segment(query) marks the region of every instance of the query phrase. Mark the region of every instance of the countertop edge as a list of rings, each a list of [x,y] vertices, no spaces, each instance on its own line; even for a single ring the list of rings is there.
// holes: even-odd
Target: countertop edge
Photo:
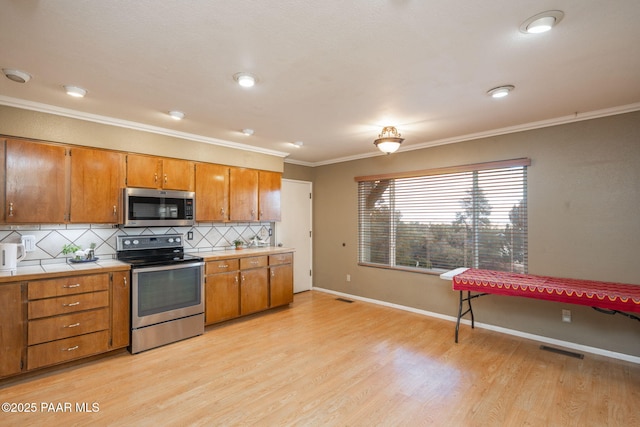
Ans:
[[[264,248],[258,248],[236,249],[221,251],[215,251],[195,253],[193,254],[202,257],[205,261],[212,261],[224,259],[244,258],[254,256],[269,255],[295,252],[295,249],[283,247],[266,247]]]
[[[77,276],[91,274],[96,274],[130,270],[130,265],[116,261],[110,261],[108,265],[102,265],[97,263],[92,265],[84,264],[79,264],[83,267],[76,267],[72,265],[60,263],[42,266],[33,266],[19,267],[16,275],[0,275],[0,285],[11,283],[54,278]],[[48,270],[60,269],[57,271],[47,271]]]

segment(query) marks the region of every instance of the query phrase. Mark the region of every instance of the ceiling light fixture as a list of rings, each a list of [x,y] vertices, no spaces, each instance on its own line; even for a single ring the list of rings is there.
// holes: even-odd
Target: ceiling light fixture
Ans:
[[[396,128],[392,126],[385,126],[377,139],[374,141],[374,145],[384,153],[389,154],[397,151],[401,144],[404,140],[398,132]]]
[[[31,75],[27,73],[20,70],[12,69],[2,69],[3,72],[6,77],[11,80],[15,82],[21,83],[25,83],[29,81],[31,79]]]
[[[236,82],[241,86],[245,88],[249,88],[254,86],[257,80],[256,76],[253,75],[249,73],[240,72],[242,73],[236,73],[233,77]]]
[[[87,92],[86,90],[80,87],[75,86],[65,85],[64,88],[67,94],[74,97],[81,98],[85,96]]]
[[[242,129],[242,131],[243,135],[252,136],[254,134],[254,130],[249,128]]]
[[[515,89],[516,88],[512,85],[506,85],[504,86],[496,87],[487,91],[487,94],[491,96],[493,98],[501,98],[505,97],[510,94],[511,91]]]
[[[294,147],[299,148],[303,146],[304,145],[303,141],[296,141],[292,143],[291,143]]]
[[[552,10],[550,11],[543,12],[529,18],[520,25],[520,31],[526,34],[536,34],[546,32],[550,30],[562,20],[564,16],[564,12],[557,10]]]
[[[181,120],[185,117],[185,113],[177,110],[171,110],[173,111],[169,111],[168,113],[170,117],[177,121]]]

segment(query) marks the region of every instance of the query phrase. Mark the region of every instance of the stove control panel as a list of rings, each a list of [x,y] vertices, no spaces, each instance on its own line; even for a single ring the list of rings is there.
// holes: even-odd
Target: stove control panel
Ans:
[[[166,235],[143,235],[131,236],[125,235],[121,236],[117,236],[116,247],[117,251],[149,249],[166,248],[182,248],[183,234],[168,234]]]

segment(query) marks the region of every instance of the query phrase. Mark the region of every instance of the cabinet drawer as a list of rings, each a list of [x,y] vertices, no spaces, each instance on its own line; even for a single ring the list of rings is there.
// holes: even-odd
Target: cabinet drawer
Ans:
[[[33,369],[63,362],[108,351],[109,330],[92,333],[28,347],[27,354],[27,369]]]
[[[100,309],[53,317],[28,321],[28,345],[33,345],[56,340],[89,333],[109,329],[109,312],[108,308]]]
[[[34,319],[44,317],[70,313],[109,306],[109,291],[100,291],[91,293],[74,295],[31,301],[28,302],[28,319]]]
[[[230,259],[226,260],[210,261],[205,264],[205,274],[207,275],[238,270],[240,262],[239,259]]]
[[[254,257],[240,258],[240,268],[242,270],[255,268],[264,267],[268,265],[268,256],[258,256]]]
[[[95,275],[80,276],[33,281],[28,283],[28,299],[30,300],[82,293],[95,291],[108,290],[109,284],[109,278],[108,274],[99,274]]]
[[[273,265],[288,264],[292,263],[293,258],[293,254],[291,253],[284,253],[282,254],[278,254],[270,255],[269,258],[269,265]]]

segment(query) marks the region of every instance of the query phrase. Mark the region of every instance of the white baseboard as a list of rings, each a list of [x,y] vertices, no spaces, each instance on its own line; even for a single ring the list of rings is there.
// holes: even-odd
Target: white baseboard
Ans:
[[[640,364],[640,357],[611,351],[560,340],[488,324],[475,322],[475,327],[494,331],[531,340],[579,351],[598,355],[620,360]],[[456,317],[414,308],[387,302],[344,293],[317,287],[312,287],[312,290],[336,295],[342,297],[361,301],[398,309],[427,316],[454,322],[458,321]],[[461,324],[471,325],[471,320],[462,319]]]

